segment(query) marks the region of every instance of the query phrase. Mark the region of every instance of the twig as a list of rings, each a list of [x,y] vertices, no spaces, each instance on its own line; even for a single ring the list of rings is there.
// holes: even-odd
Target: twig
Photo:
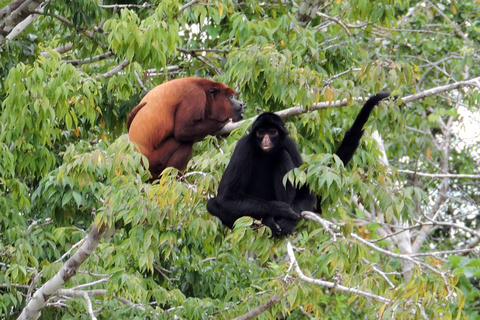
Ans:
[[[356,233],[351,233],[350,236],[356,240],[373,249],[385,255],[404,260],[411,262],[415,264],[423,267],[430,270],[435,273],[443,277],[444,279],[446,284],[448,284],[447,280],[446,282],[445,274],[426,263],[420,261],[413,258],[412,255],[400,254],[394,253],[379,247],[355,234]]]
[[[65,258],[71,254],[71,252],[84,243],[84,242],[88,236],[87,234],[84,238],[73,245],[72,246],[71,248],[58,259],[55,261],[56,263],[61,262]]]
[[[82,284],[75,287],[73,287],[70,289],[76,290],[81,289],[87,287],[93,286],[102,283],[106,282],[112,277],[110,276],[105,277],[107,278],[99,279],[99,280],[88,283]]]
[[[184,11],[189,7],[192,6],[197,3],[201,1],[199,0],[192,0],[192,1],[186,4],[179,8],[179,9],[178,13],[175,14],[174,19],[177,17]]]
[[[103,54],[98,55],[90,58],[84,59],[67,60],[64,62],[74,65],[79,65],[91,63],[99,61],[104,60],[115,55],[112,51],[110,51]]]
[[[299,276],[300,279],[306,282],[327,287],[332,289],[341,291],[355,294],[366,298],[373,299],[386,304],[391,304],[392,300],[389,299],[382,296],[377,295],[357,289],[344,286],[340,284],[336,283],[308,277],[304,274],[299,266],[294,253],[292,245],[289,240],[287,243],[287,252],[291,262],[294,266],[295,270]]]
[[[388,284],[389,284],[391,288],[395,288],[396,286],[391,282],[386,273],[381,270],[378,268],[377,268],[376,264],[369,261],[364,258],[363,257],[363,261],[371,265],[374,271],[381,275]]]
[[[320,217],[313,212],[307,211],[303,211],[301,214],[302,217],[308,220],[311,220],[320,223],[323,227],[330,235],[332,237],[332,241],[336,241],[337,240],[336,235],[331,229],[330,227],[332,226],[337,227],[335,224],[331,222]]]
[[[147,93],[149,91],[146,87],[143,82],[140,78],[136,70],[133,71],[138,84],[139,84],[139,85],[144,93]]]
[[[316,319],[311,315],[302,307],[302,306],[298,306],[298,308],[302,314],[308,318],[309,319],[313,319],[311,320]]]
[[[436,10],[438,14],[444,18],[453,28],[458,36],[470,44],[472,44],[470,40],[466,34],[459,28],[457,24],[456,24],[448,18],[449,17],[445,15],[441,9],[436,6],[433,2],[429,1],[428,1],[430,5],[431,6]]]
[[[140,5],[130,4],[125,4],[103,5],[99,5],[99,7],[106,9],[113,9],[130,8],[137,8],[135,9],[148,8],[153,7],[153,4],[150,4],[146,2]]]
[[[464,254],[473,251],[477,250],[473,248],[468,248],[466,249],[448,250],[442,251],[430,252],[420,253],[416,253],[410,254],[411,257],[428,256],[448,255],[449,254]]]
[[[323,18],[327,20],[330,20],[335,22],[341,26],[349,36],[352,36],[352,34],[346,25],[339,19],[332,17],[320,12],[317,12],[316,15]]]

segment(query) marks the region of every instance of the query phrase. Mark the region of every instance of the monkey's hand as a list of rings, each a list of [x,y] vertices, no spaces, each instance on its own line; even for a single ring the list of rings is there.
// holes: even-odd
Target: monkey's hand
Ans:
[[[295,220],[299,220],[301,216],[299,215],[301,214],[296,213],[290,205],[284,202],[278,201],[270,201],[269,203],[271,207],[271,214],[276,218],[283,218]]]

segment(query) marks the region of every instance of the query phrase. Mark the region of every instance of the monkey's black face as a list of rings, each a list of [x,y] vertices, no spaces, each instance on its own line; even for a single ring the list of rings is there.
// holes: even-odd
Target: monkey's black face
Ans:
[[[233,94],[229,98],[230,103],[231,105],[232,117],[232,121],[235,122],[239,121],[243,119],[243,114],[245,110],[245,104],[241,101],[235,99]]]
[[[270,152],[274,150],[277,145],[278,147],[279,141],[279,134],[278,129],[274,128],[275,127],[271,127],[269,128],[259,128],[256,132],[257,143],[261,150],[265,152]]]

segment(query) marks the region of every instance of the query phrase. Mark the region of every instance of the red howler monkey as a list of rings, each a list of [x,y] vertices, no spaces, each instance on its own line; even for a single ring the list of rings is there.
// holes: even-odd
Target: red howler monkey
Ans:
[[[140,152],[149,160],[149,170],[155,180],[166,167],[174,167],[182,170],[186,165],[192,152],[193,143],[201,140],[207,136],[213,134],[222,128],[229,120],[238,121],[243,119],[244,104],[234,98],[235,91],[225,84],[201,78],[182,78],[166,82],[154,88],[148,92],[136,107],[132,110],[127,119],[127,128],[130,140],[137,144]]]

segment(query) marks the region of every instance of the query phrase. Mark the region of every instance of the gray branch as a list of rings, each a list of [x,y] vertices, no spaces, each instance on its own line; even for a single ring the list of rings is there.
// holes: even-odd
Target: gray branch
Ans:
[[[0,10],[0,45],[2,45],[5,39],[10,32],[19,24],[24,20],[28,18],[45,0],[13,0],[10,4]]]
[[[90,232],[85,239],[84,243],[74,255],[66,261],[66,262],[56,275],[47,281],[42,287],[37,290],[18,318],[18,320],[37,319],[41,316],[41,311],[45,306],[47,300],[65,285],[65,283],[77,273],[78,269],[93,252],[99,243],[106,229],[106,225],[99,227],[93,224]]]
[[[319,8],[323,3],[325,1],[315,0],[303,0],[300,4],[298,8],[298,10],[295,15],[296,20],[297,18],[298,24],[302,27],[306,27],[316,15]]]

